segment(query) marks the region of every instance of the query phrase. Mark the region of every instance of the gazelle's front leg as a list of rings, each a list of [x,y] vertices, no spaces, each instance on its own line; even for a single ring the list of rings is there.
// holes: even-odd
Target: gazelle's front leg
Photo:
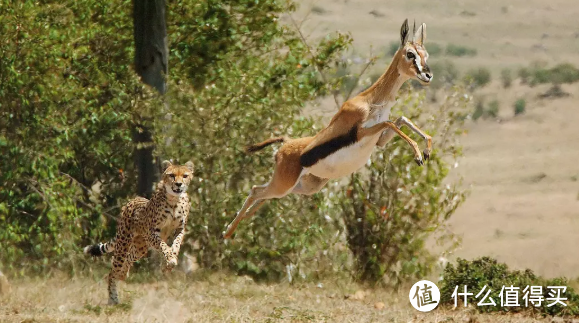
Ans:
[[[397,127],[400,128],[404,125],[406,126],[422,137],[426,142],[427,146],[423,153],[425,159],[429,159],[430,154],[432,150],[432,141],[430,136],[424,132],[414,124],[405,116],[400,117],[394,122]],[[381,135],[377,143],[377,146],[383,147],[397,134],[390,129],[386,129]]]
[[[385,130],[393,131],[396,135],[397,134],[404,140],[413,148],[415,155],[415,159],[416,163],[420,166],[424,163],[423,159],[422,154],[419,149],[417,143],[410,138],[399,129],[393,122],[389,121],[385,121],[377,124],[368,128],[360,127],[357,134],[358,141],[367,136],[372,136]]]

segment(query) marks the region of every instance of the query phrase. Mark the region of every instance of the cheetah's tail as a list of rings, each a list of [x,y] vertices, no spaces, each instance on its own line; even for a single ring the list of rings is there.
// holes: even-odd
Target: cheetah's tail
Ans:
[[[113,239],[112,241],[105,243],[98,243],[93,245],[89,245],[84,248],[83,252],[88,255],[95,256],[101,256],[107,253],[113,252],[115,249],[115,242]]]

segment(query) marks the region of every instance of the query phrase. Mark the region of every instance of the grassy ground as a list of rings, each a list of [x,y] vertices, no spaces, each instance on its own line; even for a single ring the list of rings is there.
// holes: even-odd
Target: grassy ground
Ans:
[[[128,284],[121,284],[121,304],[117,306],[106,306],[106,279],[79,278],[73,279],[61,278],[16,280],[12,282],[12,292],[0,299],[0,322],[414,322],[552,322],[552,320],[508,315],[482,315],[474,313],[472,308],[466,309],[439,308],[429,313],[420,313],[411,307],[408,300],[408,289],[404,288],[397,292],[385,289],[365,290],[356,284],[340,280],[317,283],[302,283],[291,285],[287,283],[273,284],[258,284],[245,277],[225,276],[216,274],[190,277],[174,272],[170,277],[161,277],[157,280],[148,278],[143,281],[137,277],[129,279]]]

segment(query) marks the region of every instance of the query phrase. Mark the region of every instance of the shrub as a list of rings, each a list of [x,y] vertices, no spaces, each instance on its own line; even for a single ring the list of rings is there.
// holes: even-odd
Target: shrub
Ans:
[[[366,171],[356,173],[352,175],[346,188],[340,188],[331,200],[344,221],[346,238],[354,259],[354,272],[357,279],[374,284],[385,283],[396,286],[407,280],[425,276],[431,271],[436,257],[431,256],[425,247],[425,240],[432,235],[440,235],[453,241],[453,237],[445,235],[446,222],[465,197],[465,193],[455,184],[446,185],[445,179],[450,169],[448,162],[462,153],[458,142],[470,97],[460,89],[454,89],[436,109],[425,110],[422,105],[423,95],[409,94],[402,96],[392,115],[405,115],[420,125],[419,115],[430,122],[424,122],[423,130],[435,138],[445,139],[434,144],[436,148],[424,167],[415,167],[413,152],[403,140],[395,140],[373,156]],[[417,138],[416,134],[411,134],[412,138]]]
[[[448,44],[446,48],[446,54],[450,56],[455,56],[459,57],[466,56],[474,56],[477,54],[477,50],[473,48],[469,48],[469,47],[452,44]]]
[[[524,113],[526,108],[526,103],[525,99],[521,98],[517,100],[514,105],[514,110],[515,116]]]
[[[473,86],[478,87],[482,87],[486,85],[490,82],[491,78],[491,74],[489,69],[487,68],[482,67],[468,71],[464,78],[466,82],[470,82]]]
[[[394,41],[389,44],[389,46],[387,52],[388,57],[392,57],[398,50],[400,46],[400,42],[398,41]]]
[[[529,69],[530,68],[521,68],[518,73],[519,78],[521,79],[521,83],[526,84],[528,84],[530,75],[531,73]]]
[[[485,116],[491,118],[497,118],[499,113],[499,104],[498,100],[494,100],[490,102],[488,107],[486,111],[485,112]]]
[[[501,77],[502,83],[504,88],[509,88],[512,84],[512,74],[510,69],[503,69],[501,72]]]
[[[442,46],[437,43],[428,43],[426,47],[427,50],[430,56],[431,55],[438,56],[443,54],[443,51]]]
[[[459,71],[455,64],[451,61],[446,59],[438,62],[433,62],[430,66],[434,76],[434,78],[431,85],[434,89],[438,89],[445,86],[450,86],[454,85],[459,76]]]
[[[482,295],[476,300],[475,296],[486,286],[484,294],[490,289],[490,296],[498,306],[475,306],[479,312],[493,312],[497,311],[508,312],[514,312],[527,311],[538,312],[544,315],[570,316],[579,314],[579,295],[575,293],[574,288],[568,287],[563,296],[567,298],[567,308],[559,304],[547,308],[546,300],[540,307],[534,307],[530,303],[528,308],[524,306],[523,291],[526,286],[541,286],[544,299],[550,298],[548,286],[567,286],[568,281],[564,278],[545,279],[536,275],[529,269],[523,271],[511,270],[506,265],[488,257],[484,257],[470,261],[458,258],[456,265],[449,263],[442,274],[441,289],[441,304],[454,305],[454,299],[452,295],[457,285],[461,293],[466,285],[468,293],[474,293],[468,300],[470,304],[482,300]],[[520,288],[518,296],[519,307],[500,307],[500,294],[503,286],[507,287],[512,286]],[[457,306],[462,306],[462,297],[458,297]]]
[[[560,64],[548,69],[544,63],[535,62],[530,67],[521,69],[519,75],[524,83],[527,83],[532,86],[539,84],[551,83],[555,84],[572,83],[579,81],[579,69],[571,64],[567,63]]]
[[[484,104],[483,100],[478,100],[475,106],[475,109],[472,116],[472,119],[476,121],[477,120],[484,115]]]
[[[203,267],[224,268],[266,279],[275,279],[285,275],[287,263],[298,266],[316,252],[327,248],[328,236],[335,232],[315,205],[324,203],[322,195],[292,204],[299,207],[283,213],[296,217],[276,217],[285,204],[270,205],[238,234],[235,243],[224,245],[221,232],[241,205],[250,184],[262,182],[271,172],[271,154],[247,156],[242,149],[266,129],[289,135],[311,134],[314,120],[300,116],[301,107],[308,101],[334,90],[335,84],[322,83],[315,69],[326,72],[339,58],[350,40],[342,35],[326,38],[309,51],[296,32],[278,24],[276,17],[293,8],[291,3],[266,0],[256,7],[253,2],[244,0],[231,4],[221,1],[203,2],[173,1],[167,13],[170,58],[169,93],[162,99],[141,84],[129,65],[133,60],[133,31],[130,5],[124,0],[103,2],[66,0],[58,5],[40,6],[30,2],[0,5],[0,16],[9,11],[11,23],[0,24],[0,64],[5,72],[0,73],[0,147],[6,157],[0,163],[0,263],[13,274],[19,271],[48,271],[53,268],[74,269],[87,263],[80,250],[83,245],[109,239],[114,235],[115,220],[123,203],[135,194],[134,150],[141,148],[132,143],[132,133],[139,130],[136,125],[146,123],[153,131],[157,155],[183,162],[192,158],[196,165],[195,179],[191,190],[193,201],[185,249],[197,241],[200,247],[193,251]],[[286,221],[277,225],[274,232],[272,221]],[[280,47],[283,52],[270,49]]]

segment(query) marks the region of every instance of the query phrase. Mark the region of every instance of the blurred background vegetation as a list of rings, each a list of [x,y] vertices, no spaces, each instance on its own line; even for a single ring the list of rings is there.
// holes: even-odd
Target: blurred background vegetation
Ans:
[[[196,166],[195,178],[190,191],[193,201],[184,249],[202,268],[227,270],[265,280],[300,279],[332,274],[349,275],[363,282],[397,285],[409,278],[421,277],[431,272],[437,257],[426,250],[424,242],[432,236],[446,243],[442,251],[457,245],[458,240],[446,229],[445,223],[466,196],[458,179],[447,179],[450,166],[461,153],[459,139],[471,99],[468,88],[454,86],[459,75],[446,60],[433,68],[441,81],[432,88],[441,90],[443,99],[427,110],[424,91],[405,86],[393,114],[408,116],[436,139],[432,159],[423,167],[414,166],[412,152],[398,138],[375,154],[365,169],[345,180],[331,182],[320,193],[310,197],[291,196],[267,203],[252,220],[240,227],[234,240],[225,243],[220,235],[244,200],[251,185],[267,182],[272,171],[271,151],[254,155],[244,154],[244,145],[278,135],[296,137],[315,134],[323,125],[319,119],[306,116],[304,106],[316,98],[334,95],[336,104],[355,94],[372,81],[350,71],[349,36],[336,32],[316,43],[303,37],[297,23],[279,23],[282,16],[295,10],[292,1],[249,0],[171,1],[166,9],[169,52],[168,92],[162,97],[140,82],[131,65],[134,53],[131,1],[72,1],[16,2],[2,0],[0,10],[0,164],[0,267],[12,275],[47,273],[55,269],[77,274],[95,263],[81,255],[81,246],[112,238],[121,206],[137,193],[136,151],[145,147],[135,142],[135,135],[150,130],[156,159],[170,159],[182,163],[192,159]],[[433,49],[448,56],[477,55],[474,49],[435,45]],[[482,87],[491,75],[476,69],[467,80]]]

